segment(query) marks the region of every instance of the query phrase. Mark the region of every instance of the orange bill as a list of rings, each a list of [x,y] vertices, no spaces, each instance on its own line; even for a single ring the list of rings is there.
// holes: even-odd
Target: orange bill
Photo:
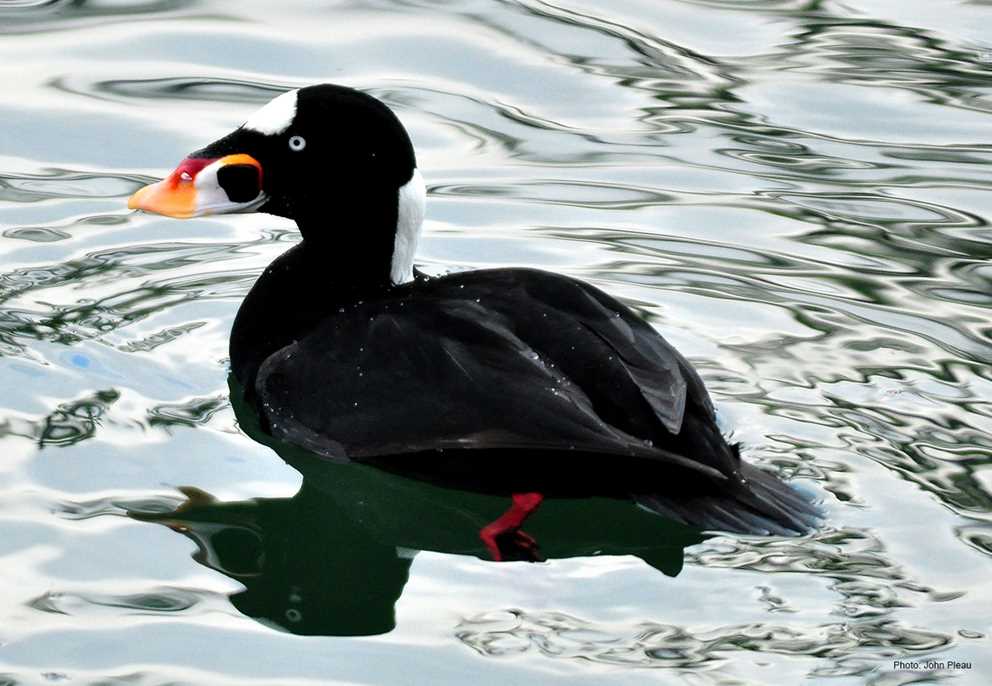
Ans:
[[[262,170],[260,163],[247,154],[233,154],[218,158],[187,158],[165,179],[141,188],[130,197],[127,207],[177,218],[186,218],[211,214],[252,211],[265,201],[261,186]]]

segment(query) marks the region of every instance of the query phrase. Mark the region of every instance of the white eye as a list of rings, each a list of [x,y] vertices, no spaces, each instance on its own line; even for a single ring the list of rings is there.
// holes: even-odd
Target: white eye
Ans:
[[[306,142],[304,138],[298,135],[293,135],[295,136],[290,137],[288,143],[290,149],[297,152],[303,150],[306,146]]]

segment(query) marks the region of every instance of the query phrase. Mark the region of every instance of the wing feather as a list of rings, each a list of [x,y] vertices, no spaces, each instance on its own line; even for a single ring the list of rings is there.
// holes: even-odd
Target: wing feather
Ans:
[[[576,450],[638,456],[677,465],[710,477],[723,478],[718,470],[634,435],[604,420],[587,392],[552,357],[527,343],[511,329],[513,321],[489,306],[464,297],[454,298],[438,296],[363,305],[327,320],[305,338],[274,353],[261,366],[256,383],[260,409],[273,435],[337,460],[450,448],[519,448],[547,450]]]

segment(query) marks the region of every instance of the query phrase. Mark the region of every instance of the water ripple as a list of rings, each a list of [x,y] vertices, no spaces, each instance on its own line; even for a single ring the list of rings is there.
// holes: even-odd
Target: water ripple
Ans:
[[[566,1],[376,0],[330,3],[218,3],[211,0],[24,1],[0,7],[0,72],[7,76],[0,161],[0,375],[3,389],[0,539],[8,601],[0,600],[0,642],[5,652],[37,637],[37,655],[69,655],[115,623],[132,647],[160,646],[169,665],[190,663],[189,675],[111,651],[37,665],[27,658],[5,667],[0,682],[56,681],[246,683],[252,678],[214,663],[251,635],[275,655],[288,641],[240,616],[213,572],[195,564],[187,538],[138,520],[182,509],[184,500],[162,484],[181,484],[190,501],[205,501],[249,526],[282,512],[267,497],[295,492],[299,476],[237,430],[227,398],[226,337],[238,302],[268,261],[300,237],[274,218],[170,222],[127,213],[125,197],[191,149],[230,128],[274,94],[312,81],[337,80],[368,90],[393,106],[412,133],[431,194],[421,260],[434,274],[476,265],[549,267],[593,281],[637,308],[701,369],[725,427],[751,460],[827,491],[831,528],[801,539],[713,539],[687,549],[684,571],[656,594],[657,573],[629,558],[591,557],[537,567],[497,566],[445,556],[443,568],[397,558],[392,546],[375,547],[397,587],[378,586],[377,569],[313,562],[314,594],[353,582],[383,597],[382,626],[396,627],[377,642],[346,644],[379,658],[341,676],[313,655],[284,660],[280,682],[323,683],[330,677],[362,682],[376,665],[413,674],[396,656],[411,645],[454,683],[478,678],[481,657],[564,658],[570,681],[600,676],[585,666],[607,665],[620,682],[644,668],[670,669],[671,678],[716,684],[839,677],[877,685],[973,678],[978,674],[895,671],[893,658],[972,656],[988,646],[986,581],[992,562],[992,267],[989,52],[978,48],[988,9],[981,4],[876,3],[799,0]],[[487,660],[483,669],[505,683],[552,678],[539,660]],[[316,530],[300,533],[303,549],[342,529],[324,518],[327,499],[300,506]],[[307,618],[319,617],[286,569],[272,582]],[[282,536],[250,547],[275,569],[295,555]],[[451,636],[453,614],[464,663],[423,636]],[[202,628],[203,651],[188,651],[189,634]],[[738,599],[714,604],[714,589]]]
[[[110,616],[133,613],[142,614],[177,613],[188,611],[200,602],[200,595],[181,589],[161,589],[157,591],[123,595],[61,592],[49,592],[29,602],[28,606],[38,611],[68,615],[85,615],[104,614]]]
[[[693,629],[675,625],[646,622],[630,627],[602,626],[557,611],[531,612],[511,608],[465,618],[457,625],[456,636],[464,645],[487,657],[525,654],[532,651],[554,659],[576,659],[615,666],[674,669],[718,667],[738,652],[817,657],[820,665],[809,676],[832,676],[864,674],[872,671],[865,658],[909,658],[953,645],[953,636],[917,629],[887,619],[832,623],[810,628],[766,623]]]
[[[61,76],[51,82],[52,87],[67,93],[89,97],[110,97],[126,99],[191,101],[263,104],[289,88],[283,85],[229,78],[218,78],[168,77],[145,79],[122,79],[98,81],[82,80],[78,77]]]

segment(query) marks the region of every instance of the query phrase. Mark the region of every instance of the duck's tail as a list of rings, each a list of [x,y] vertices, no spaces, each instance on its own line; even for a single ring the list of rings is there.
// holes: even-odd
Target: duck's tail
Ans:
[[[814,529],[822,522],[823,514],[820,508],[809,498],[776,477],[756,467],[742,462],[739,469],[744,482],[718,492],[702,492],[697,495],[639,494],[633,496],[639,505],[661,515],[699,529],[758,535],[793,535],[806,533]]]

